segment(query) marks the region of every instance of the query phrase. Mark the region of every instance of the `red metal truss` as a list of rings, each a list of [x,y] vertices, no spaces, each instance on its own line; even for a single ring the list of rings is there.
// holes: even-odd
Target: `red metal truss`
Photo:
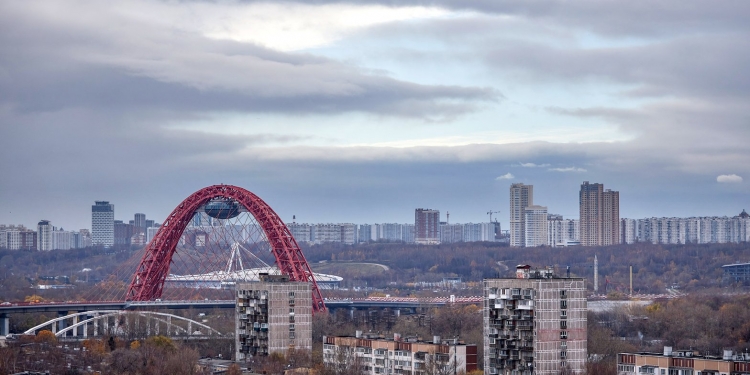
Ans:
[[[163,223],[155,236],[149,244],[138,266],[128,289],[126,300],[141,301],[153,300],[161,297],[165,281],[169,273],[171,261],[183,232],[199,208],[212,199],[222,197],[234,200],[241,204],[253,215],[264,231],[281,273],[288,276],[293,281],[305,281],[311,283],[313,307],[314,312],[324,311],[326,307],[312,271],[301,250],[288,228],[274,211],[259,197],[247,190],[236,186],[226,185],[214,185],[202,189],[192,194],[176,207]]]

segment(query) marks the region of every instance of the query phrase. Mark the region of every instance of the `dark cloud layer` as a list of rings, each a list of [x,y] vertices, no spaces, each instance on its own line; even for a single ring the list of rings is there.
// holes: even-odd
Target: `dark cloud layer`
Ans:
[[[15,5],[6,4],[5,11],[0,11],[0,44],[5,52],[0,59],[0,100],[19,111],[56,110],[71,107],[106,108],[128,111],[153,108],[181,111],[237,111],[281,113],[342,113],[355,111],[391,116],[438,118],[452,118],[474,110],[479,103],[497,101],[501,96],[495,89],[449,85],[422,85],[375,74],[325,58],[304,54],[283,53],[247,43],[215,40],[190,32],[171,32],[160,27],[105,13],[101,15],[78,15],[75,8],[57,18]],[[119,27],[101,28],[108,19],[125,24]]]

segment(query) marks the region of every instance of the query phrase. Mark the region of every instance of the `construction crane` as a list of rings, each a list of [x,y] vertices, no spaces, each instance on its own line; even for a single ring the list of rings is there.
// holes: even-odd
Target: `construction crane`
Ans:
[[[492,222],[492,217],[493,213],[500,213],[500,211],[493,211],[491,210],[487,212],[488,216],[489,214],[490,222]]]

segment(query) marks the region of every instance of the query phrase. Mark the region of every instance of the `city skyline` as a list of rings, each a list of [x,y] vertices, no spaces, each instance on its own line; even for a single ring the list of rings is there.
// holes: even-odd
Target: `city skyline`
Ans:
[[[287,224],[297,223],[302,224],[321,224],[328,223],[335,224],[352,223],[358,225],[399,223],[397,224],[414,224],[414,209],[406,209],[410,211],[411,217],[401,220],[391,220],[387,219],[381,221],[367,220],[362,221],[344,220],[333,221],[299,220],[295,218],[283,221]],[[654,215],[639,217],[627,217],[621,216],[621,219],[677,218],[720,217],[733,217],[741,214],[745,209],[737,209],[741,212],[732,212],[720,214],[673,216]],[[38,219],[34,222],[46,221],[51,223],[60,230],[66,229],[70,231],[87,230],[92,230],[91,224],[92,218],[89,204],[88,217],[84,220],[76,219],[73,221],[88,221],[81,227],[77,227],[45,219]],[[494,210],[492,222],[500,222],[502,231],[512,231],[508,215],[503,215],[504,211],[500,211],[500,216]],[[564,215],[553,209],[547,209],[548,215],[555,215],[568,220],[579,220],[577,213]],[[33,229],[38,224],[29,224],[12,219],[7,222],[0,222],[0,225],[18,225]],[[489,217],[475,221],[465,220],[456,220],[455,217],[450,223],[468,224],[489,223]],[[124,219],[121,214],[116,213],[113,220],[116,222],[130,222],[133,224],[134,219],[130,219],[126,213]],[[141,212],[137,212],[129,216],[137,219],[139,215],[147,215]],[[439,221],[444,224],[447,217],[441,216]],[[147,220],[158,223],[158,220]],[[533,185],[524,185],[528,187],[533,187]]]
[[[96,200],[112,201],[125,218],[141,211],[160,222],[191,192],[219,182],[241,186],[263,198],[286,221],[327,222],[409,222],[415,207],[434,207],[459,222],[487,222],[487,211],[496,211],[503,228],[508,228],[508,183],[534,184],[538,201],[565,218],[577,216],[580,181],[596,181],[621,191],[621,218],[733,215],[750,207],[750,157],[748,115],[750,44],[750,3],[729,1],[719,8],[711,1],[696,1],[689,7],[675,0],[660,4],[543,1],[461,2],[420,2],[336,1],[268,3],[199,1],[168,3],[152,0],[108,2],[35,0],[0,4],[0,47],[12,53],[0,59],[0,173],[0,223],[34,226],[42,219],[67,229],[89,228],[88,207]]]

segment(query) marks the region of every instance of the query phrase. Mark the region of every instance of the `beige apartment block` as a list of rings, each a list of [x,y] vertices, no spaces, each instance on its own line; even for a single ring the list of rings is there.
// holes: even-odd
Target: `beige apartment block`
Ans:
[[[477,369],[477,348],[475,344],[466,345],[463,341],[456,339],[442,339],[438,336],[434,336],[431,342],[422,340],[416,337],[401,338],[396,332],[391,339],[380,335],[358,331],[355,336],[324,337],[323,356],[324,364],[328,367],[340,370],[351,369],[366,374],[405,375],[466,374]]]
[[[705,356],[694,350],[672,350],[672,347],[666,346],[663,353],[619,353],[617,360],[617,373],[621,375],[651,374],[658,375],[745,375],[750,374],[750,355],[743,353],[736,354],[729,350],[725,350],[722,356]]]
[[[587,355],[587,303],[585,293],[585,279],[579,278],[557,277],[550,269],[532,270],[530,266],[522,265],[517,267],[517,277],[509,279],[485,279],[484,284],[484,374],[545,375],[559,374],[567,368],[574,374],[584,374]]]
[[[260,282],[252,283],[238,283],[236,287],[237,298],[236,309],[236,332],[235,336],[236,360],[245,360],[251,357],[267,355],[274,352],[279,352],[283,354],[290,348],[312,350],[312,297],[310,284],[305,282],[290,282],[287,275],[266,275],[260,274]]]

